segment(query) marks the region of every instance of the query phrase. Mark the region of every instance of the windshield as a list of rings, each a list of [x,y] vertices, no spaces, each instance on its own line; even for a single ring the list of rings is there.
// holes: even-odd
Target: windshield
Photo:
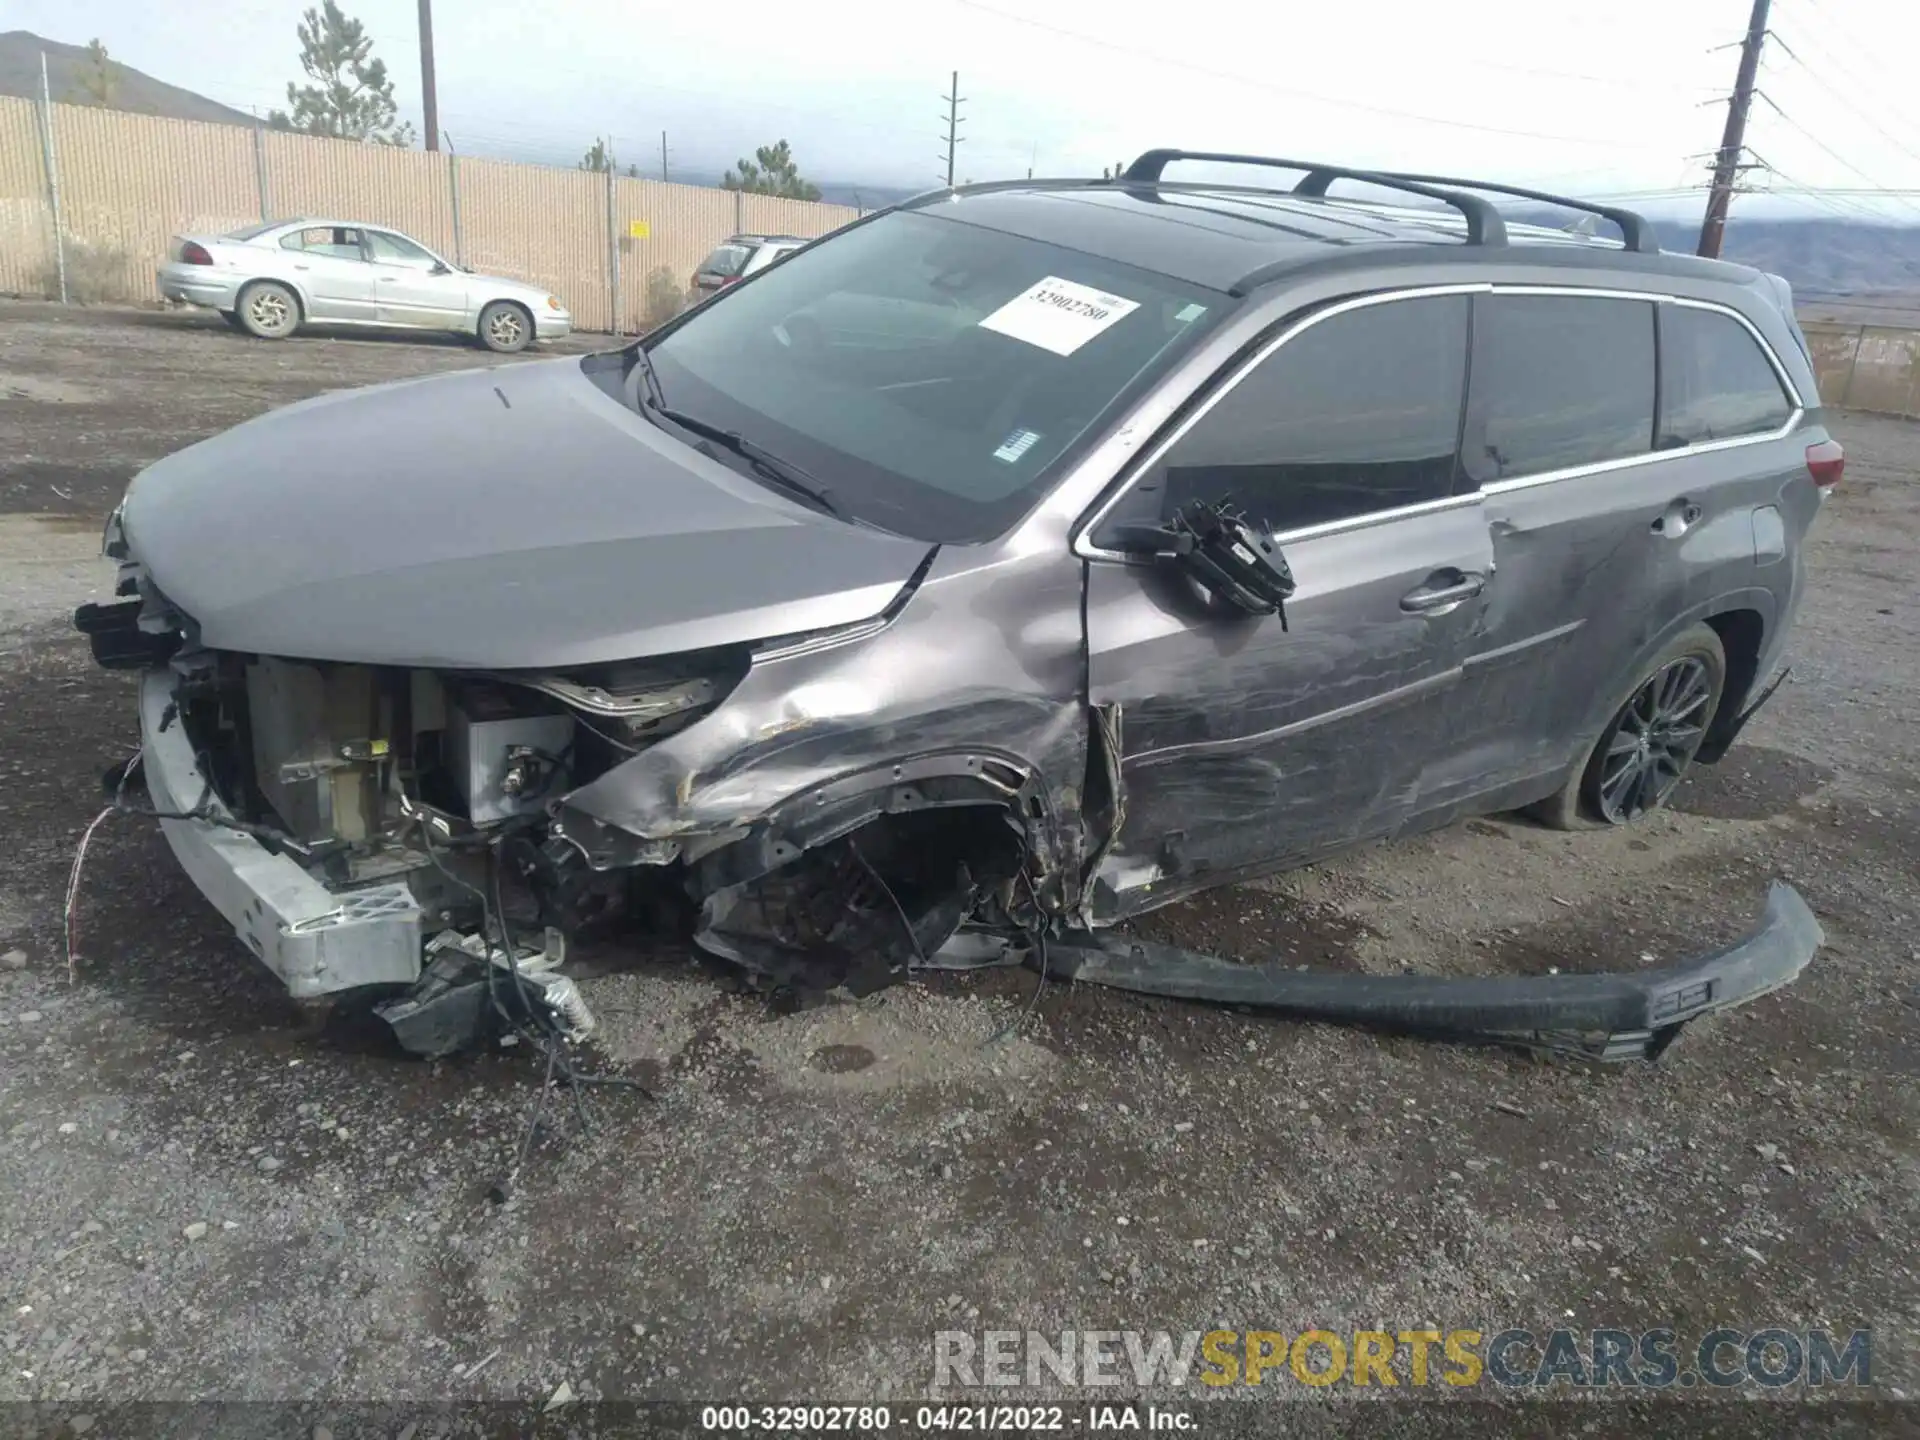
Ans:
[[[792,255],[689,316],[648,348],[666,405],[722,430],[734,431],[801,470],[830,492],[836,510],[894,532],[934,542],[979,541],[1000,534],[1038,500],[1049,472],[1233,303],[1221,293],[1061,247],[920,213],[896,211]]]

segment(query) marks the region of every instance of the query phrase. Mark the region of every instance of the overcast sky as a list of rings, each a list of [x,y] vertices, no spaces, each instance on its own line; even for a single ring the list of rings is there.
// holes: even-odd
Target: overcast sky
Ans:
[[[787,137],[806,174],[838,181],[931,186],[941,175],[944,88],[956,68],[964,101],[957,178],[1090,173],[1155,144],[1289,154],[1547,184],[1589,195],[1670,191],[1704,182],[1738,56],[1748,0],[1517,0],[1262,6],[1229,0],[751,0],[666,5],[623,0],[437,0],[434,16],[442,126],[461,150],[544,161],[577,157],[598,134],[612,134],[619,162],[659,175],[661,130],[668,132],[669,165],[715,171],[758,144]],[[1747,140],[1784,177],[1755,183],[1832,190],[1912,189],[1903,201],[1827,193],[1814,212],[1920,223],[1920,88],[1898,79],[1920,52],[1920,5],[1911,0],[1775,0],[1763,90]],[[0,0],[4,23],[75,44],[99,36],[118,60],[242,109],[285,105],[285,82],[298,77],[297,2],[214,0],[185,7],[132,0]],[[343,0],[363,20],[394,77],[402,111],[419,124],[420,80],[415,0]],[[1778,210],[1763,199],[1740,200],[1750,214]]]

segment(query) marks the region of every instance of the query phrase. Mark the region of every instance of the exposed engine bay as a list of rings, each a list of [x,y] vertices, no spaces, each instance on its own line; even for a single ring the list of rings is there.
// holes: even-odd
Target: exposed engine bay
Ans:
[[[593,1017],[558,969],[581,931],[627,924],[737,962],[762,988],[794,998],[842,987],[857,995],[899,980],[971,921],[1028,933],[1046,923],[1023,863],[1023,834],[1008,809],[972,806],[879,816],[789,856],[775,843],[760,874],[738,881],[695,841],[633,846],[617,865],[561,832],[558,801],[714,710],[747,672],[753,654],[741,649],[563,672],[448,672],[178,650],[180,636],[141,634],[142,600],[88,607],[76,618],[104,665],[147,668],[167,651],[168,666],[148,670],[148,760],[175,746],[190,751],[198,795],[153,793],[162,824],[232,830],[298,870],[336,904],[319,914],[272,916],[277,935],[245,924],[261,910],[255,898],[236,921],[243,937],[303,999],[406,987],[377,1007],[406,1047],[428,1056],[449,1053],[492,1027],[488,996],[539,994],[575,1038],[591,1032]],[[347,942],[296,960],[280,940],[333,934]],[[373,926],[396,930],[389,943],[366,944]]]

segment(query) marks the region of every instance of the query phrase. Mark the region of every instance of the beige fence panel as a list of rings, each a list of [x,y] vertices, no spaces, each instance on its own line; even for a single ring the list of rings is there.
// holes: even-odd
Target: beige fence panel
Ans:
[[[22,98],[0,96],[0,294],[39,294],[50,288],[47,282],[54,268],[53,224],[35,104]]]
[[[740,231],[747,233],[796,235],[811,239],[819,237],[858,217],[860,212],[850,207],[835,206],[754,194],[742,194]]]
[[[1837,406],[1842,404],[1858,351],[1859,326],[1804,322],[1802,327],[1807,339],[1814,369],[1823,403]]]
[[[669,296],[684,304],[694,270],[716,244],[734,231],[734,195],[722,190],[621,177],[616,183],[616,231],[620,251],[622,331],[635,334],[671,316]]]
[[[582,328],[600,330],[609,327],[608,247],[604,174],[462,157],[459,170],[465,263],[470,269],[522,279],[558,294]]]
[[[318,218],[355,220],[396,228],[444,255],[453,256],[455,243],[448,155],[263,130],[269,208],[273,218]]]
[[[261,219],[252,133],[246,128],[131,114],[57,103],[52,108],[70,283],[85,276],[92,283],[74,291],[78,299],[131,301],[157,299],[153,270],[167,259],[170,236],[184,232],[222,232]]]

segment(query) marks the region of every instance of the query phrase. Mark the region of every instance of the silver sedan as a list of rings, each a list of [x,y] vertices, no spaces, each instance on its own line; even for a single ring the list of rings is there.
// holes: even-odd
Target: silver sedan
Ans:
[[[262,338],[283,339],[310,325],[419,329],[472,335],[492,351],[515,352],[533,342],[568,335],[573,320],[561,299],[538,286],[460,269],[398,231],[359,223],[309,218],[270,222],[215,236],[175,236],[170,261],[156,272],[162,296],[218,310],[235,327]]]

